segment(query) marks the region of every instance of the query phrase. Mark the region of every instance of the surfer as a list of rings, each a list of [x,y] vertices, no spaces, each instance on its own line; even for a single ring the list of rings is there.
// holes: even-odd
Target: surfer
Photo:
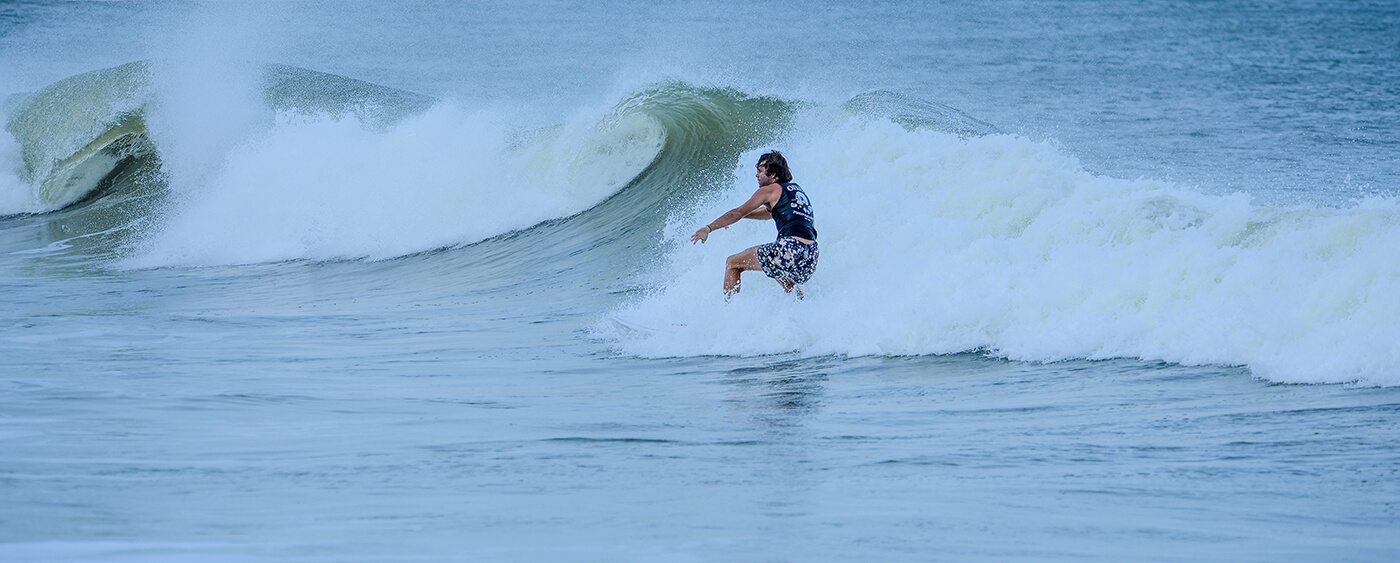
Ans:
[[[740,290],[740,274],[745,271],[760,270],[775,280],[790,294],[796,288],[798,299],[802,298],[800,285],[808,281],[814,271],[819,256],[813,211],[809,199],[799,185],[792,182],[792,175],[782,154],[775,150],[761,155],[756,166],[756,178],[760,187],[745,203],[727,212],[714,221],[697,230],[691,237],[692,244],[705,242],[713,231],[727,227],[745,218],[762,220],[773,219],[778,232],[776,242],[751,247],[728,258],[725,267],[724,289],[727,300]]]

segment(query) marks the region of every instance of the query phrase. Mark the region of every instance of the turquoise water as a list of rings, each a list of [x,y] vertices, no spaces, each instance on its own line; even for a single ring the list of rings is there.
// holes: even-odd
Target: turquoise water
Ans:
[[[1391,560],[1397,556],[1400,281],[1396,121],[1400,11],[1385,3],[1009,3],[929,4],[524,3],[507,7],[273,2],[250,4],[11,3],[0,7],[0,91],[7,116],[0,165],[0,559],[46,561],[316,561]],[[693,247],[688,233],[750,195],[755,157],[771,147],[784,151],[816,209],[823,261],[800,303],[754,273],[731,304],[719,292],[724,256],[773,237],[769,224],[741,224]]]

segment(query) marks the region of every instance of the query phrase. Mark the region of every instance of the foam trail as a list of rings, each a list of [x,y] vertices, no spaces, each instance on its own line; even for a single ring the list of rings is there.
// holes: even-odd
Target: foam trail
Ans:
[[[771,224],[754,221],[714,235],[708,244],[693,247],[685,240],[693,229],[747,197],[754,190],[749,171],[758,152],[743,160],[734,189],[675,221],[667,231],[674,246],[664,283],[655,293],[614,313],[624,319],[665,329],[654,335],[614,334],[624,352],[645,356],[740,355],[796,351],[813,355],[913,355],[985,350],[1011,359],[1041,361],[1127,357],[1192,364],[1245,365],[1259,376],[1279,382],[1400,384],[1400,263],[1393,251],[1400,243],[1400,202],[1372,198],[1346,208],[1254,206],[1245,196],[1210,196],[1163,182],[1096,177],[1050,144],[1002,134],[968,139],[931,131],[908,131],[891,123],[850,121],[828,130],[795,133],[785,152],[816,209],[823,256],[805,302],[797,302],[757,272],[746,275],[743,293],[725,306],[719,290],[724,255],[773,239]]]

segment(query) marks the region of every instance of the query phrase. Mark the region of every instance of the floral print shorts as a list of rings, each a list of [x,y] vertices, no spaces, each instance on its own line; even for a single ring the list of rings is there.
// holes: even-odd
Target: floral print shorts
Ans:
[[[798,285],[806,283],[813,274],[819,255],[818,247],[815,241],[810,245],[791,237],[779,237],[775,242],[761,245],[756,250],[763,272],[769,277],[781,282],[785,281]]]

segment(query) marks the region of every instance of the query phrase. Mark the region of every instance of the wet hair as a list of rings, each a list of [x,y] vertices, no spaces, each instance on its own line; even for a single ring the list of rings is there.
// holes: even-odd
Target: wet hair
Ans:
[[[762,155],[759,159],[757,164],[764,167],[768,174],[773,176],[780,182],[791,182],[793,177],[789,169],[787,161],[779,151],[773,150]]]

